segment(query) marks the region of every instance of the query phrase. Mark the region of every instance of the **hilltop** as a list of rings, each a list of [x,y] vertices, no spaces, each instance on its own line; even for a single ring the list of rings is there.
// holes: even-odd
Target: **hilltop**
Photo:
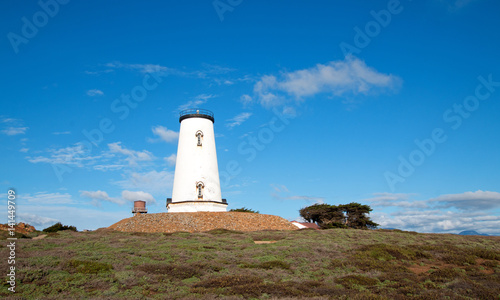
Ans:
[[[345,229],[241,232],[219,229],[200,233],[179,232],[175,233],[134,233],[105,230],[90,232],[63,231],[50,234],[43,240],[17,239],[17,287],[15,295],[10,294],[4,285],[0,295],[8,299],[20,298],[67,299],[83,298],[108,299],[250,299],[497,299],[500,294],[500,237],[468,236],[445,234],[423,234],[393,230],[361,230]],[[0,269],[7,270],[7,260],[0,260]],[[0,255],[7,256],[8,249],[3,245]]]
[[[179,212],[177,213],[167,213],[139,214],[129,218],[124,219],[112,225],[108,228],[113,230],[129,232],[160,232],[169,233],[181,231],[192,232],[202,232],[217,229],[223,229],[239,231],[278,230],[297,230],[297,227],[293,225],[287,220],[278,216],[254,213],[238,212]]]

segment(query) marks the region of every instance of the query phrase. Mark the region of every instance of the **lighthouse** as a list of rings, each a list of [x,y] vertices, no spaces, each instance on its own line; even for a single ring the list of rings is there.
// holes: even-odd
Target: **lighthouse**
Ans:
[[[226,211],[227,205],[226,200],[221,198],[221,193],[215,142],[214,127],[214,115],[211,111],[200,109],[189,109],[181,112],[179,117],[180,127],[172,197],[167,199],[167,205],[168,212],[197,212],[202,211],[217,212]]]

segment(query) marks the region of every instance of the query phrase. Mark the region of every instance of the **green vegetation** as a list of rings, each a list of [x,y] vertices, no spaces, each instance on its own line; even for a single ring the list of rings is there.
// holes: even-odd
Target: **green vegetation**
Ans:
[[[242,207],[244,208],[232,209],[228,210],[231,212],[242,212],[255,213],[259,213],[259,211],[256,211],[248,208]]]
[[[218,230],[202,233],[127,233],[110,231],[76,232],[69,230],[52,233],[40,240],[17,239],[16,275],[17,287],[15,296],[7,291],[4,281],[0,297],[9,299],[242,299],[500,299],[500,237],[447,235],[443,234],[421,234],[396,230],[368,230],[328,229],[319,231],[315,230],[244,232]],[[0,256],[8,257],[8,247],[0,247]],[[0,260],[0,269],[8,270],[7,260]],[[274,243],[257,244],[253,241],[267,241]]]
[[[62,231],[66,230],[77,231],[76,227],[75,226],[71,226],[63,225],[59,222],[47,228],[43,229],[43,232],[49,233],[54,232]]]
[[[301,209],[299,212],[304,219],[309,222],[315,223],[323,229],[336,228],[370,229],[376,229],[379,225],[371,220],[368,215],[372,210],[369,206],[353,202],[345,205],[341,205],[315,204]]]

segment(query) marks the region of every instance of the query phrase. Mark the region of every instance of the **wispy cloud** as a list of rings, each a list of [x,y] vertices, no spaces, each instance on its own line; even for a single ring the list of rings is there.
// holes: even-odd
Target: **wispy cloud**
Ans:
[[[469,191],[464,193],[448,194],[425,200],[415,200],[417,194],[406,194],[376,193],[373,198],[364,199],[363,201],[368,201],[375,209],[373,216],[374,221],[386,228],[397,228],[407,230],[416,230],[422,232],[444,232],[457,233],[464,230],[474,230],[485,233],[492,234],[500,234],[500,217],[489,214],[491,211],[500,207],[500,193],[496,192],[479,190],[474,192]],[[392,213],[377,212],[377,207],[392,208]]]
[[[208,94],[202,94],[198,95],[191,100],[184,104],[179,106],[176,110],[180,111],[193,108],[200,108],[200,105],[202,105],[208,101],[208,100],[216,97],[216,95]]]
[[[415,194],[391,193],[373,193],[374,197],[361,200],[364,202],[370,202],[372,206],[381,207],[395,207],[416,208],[429,208],[427,201],[421,201],[411,200],[411,197],[417,195]]]
[[[479,190],[475,192],[466,192],[459,194],[449,194],[443,195],[429,200],[430,203],[435,203],[446,208],[453,207],[462,210],[468,210],[483,211],[492,209],[500,207],[500,193],[496,192],[488,191],[483,191]]]
[[[62,164],[77,167],[82,167],[94,164],[98,159],[102,158],[102,156],[90,156],[83,145],[79,143],[67,147],[56,149],[52,148],[47,150],[47,155],[43,156],[29,157],[31,156],[26,157],[30,163],[35,163]]]
[[[240,125],[247,120],[252,116],[252,113],[246,112],[242,113],[241,113],[230,119],[226,120],[226,126],[230,129]]]
[[[105,64],[105,68],[106,67],[114,69],[120,69],[120,68],[139,71],[141,73],[161,73],[165,74],[170,73],[174,73],[178,72],[174,69],[163,66],[156,64],[132,64],[117,62],[113,62]]]
[[[154,170],[152,171],[142,173],[138,172],[133,172],[127,175],[126,179],[120,181],[116,181],[113,183],[124,189],[130,189],[145,190],[152,193],[159,192],[164,193],[173,186],[174,173],[169,171],[158,171]]]
[[[137,200],[141,200],[145,201],[149,204],[153,204],[157,202],[156,201],[152,195],[146,192],[140,191],[132,191],[124,190],[122,193],[122,198],[128,202],[132,202]]]
[[[96,205],[96,206],[100,204],[100,201],[104,201],[122,205],[123,204],[125,203],[122,199],[110,197],[107,192],[99,190],[97,191],[88,191],[82,190],[84,191],[80,191],[80,196],[89,198],[93,200],[91,204]]]
[[[0,132],[3,134],[10,136],[25,134],[29,127],[25,126],[23,121],[19,119],[9,118],[1,116],[0,117],[0,123],[6,124],[2,127],[4,127]]]
[[[383,74],[372,68],[367,66],[364,61],[352,56],[338,61],[333,61],[326,64],[318,64],[311,68],[288,72],[281,73],[280,76],[270,75],[263,76],[254,86],[254,93],[260,103],[266,107],[270,107],[283,104],[289,101],[290,95],[295,100],[303,100],[324,93],[339,97],[348,94],[354,95],[375,93],[387,90],[397,90],[401,84],[402,80],[398,77],[390,74]]]
[[[169,143],[175,143],[177,140],[179,136],[179,132],[176,132],[167,128],[159,125],[152,128],[152,131],[154,135],[158,136],[158,138],[148,138],[148,141],[153,143],[163,141]]]
[[[144,200],[151,204],[156,203],[154,197],[150,194],[146,192],[140,191],[134,191],[124,190],[121,194],[121,198],[114,197],[110,197],[107,192],[99,190],[97,191],[80,191],[80,196],[92,199],[92,204],[99,207],[102,201],[109,202],[121,205],[138,200]]]
[[[176,154],[173,154],[169,156],[164,158],[164,159],[169,166],[174,166],[176,163]]]
[[[100,90],[98,89],[91,89],[86,92],[87,95],[93,97],[97,96],[101,96],[105,94]]]
[[[44,227],[47,227],[60,221],[57,219],[46,217],[40,216],[35,214],[25,213],[19,213],[17,216],[19,222],[23,222],[29,224],[33,226],[39,230]]]
[[[125,148],[126,147],[121,146],[121,142],[118,142],[114,143],[108,144],[109,149],[111,153],[116,153],[121,154],[126,156],[125,160],[129,163],[130,166],[138,166],[138,162],[144,162],[151,161],[155,159],[154,155],[150,152],[146,150],[140,151],[133,150]]]
[[[63,194],[59,193],[38,192],[34,194],[27,193],[18,197],[25,203],[34,203],[43,205],[66,204],[73,204],[76,202],[72,198],[70,194],[66,193]]]
[[[67,135],[72,133],[69,131],[65,131],[63,132],[54,132],[51,134],[56,135]]]
[[[372,218],[375,222],[380,224],[382,228],[396,228],[406,230],[412,230],[421,232],[446,233],[458,233],[465,230],[474,230],[483,233],[496,235],[500,235],[500,217],[476,212],[462,212],[445,211],[433,209],[424,210],[419,209],[415,210],[398,211],[391,213],[385,213],[375,212],[371,214]]]
[[[2,133],[7,135],[10,136],[22,134],[25,134],[27,129],[30,127],[7,127],[1,131]]]
[[[23,153],[25,153],[29,151],[29,148],[21,148],[19,151]]]
[[[273,188],[274,192],[271,192],[271,195],[274,199],[279,200],[294,200],[305,201],[313,203],[321,204],[324,203],[325,199],[324,197],[320,197],[301,195],[292,195],[288,188],[284,185],[271,184],[270,186]]]

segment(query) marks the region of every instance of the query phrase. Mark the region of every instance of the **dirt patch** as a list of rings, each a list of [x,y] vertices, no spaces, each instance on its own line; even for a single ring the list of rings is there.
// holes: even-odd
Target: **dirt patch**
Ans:
[[[408,267],[409,270],[418,275],[428,272],[432,267],[433,266],[427,265],[422,266],[418,265],[415,265]]]
[[[187,232],[203,232],[218,229],[223,229],[235,231],[250,231],[273,230],[297,230],[297,227],[293,225],[287,220],[278,216],[253,213],[233,212],[196,212],[192,213],[169,213],[141,214],[130,218],[124,219],[107,228],[118,231],[131,232],[161,232],[170,233],[182,231]]]

